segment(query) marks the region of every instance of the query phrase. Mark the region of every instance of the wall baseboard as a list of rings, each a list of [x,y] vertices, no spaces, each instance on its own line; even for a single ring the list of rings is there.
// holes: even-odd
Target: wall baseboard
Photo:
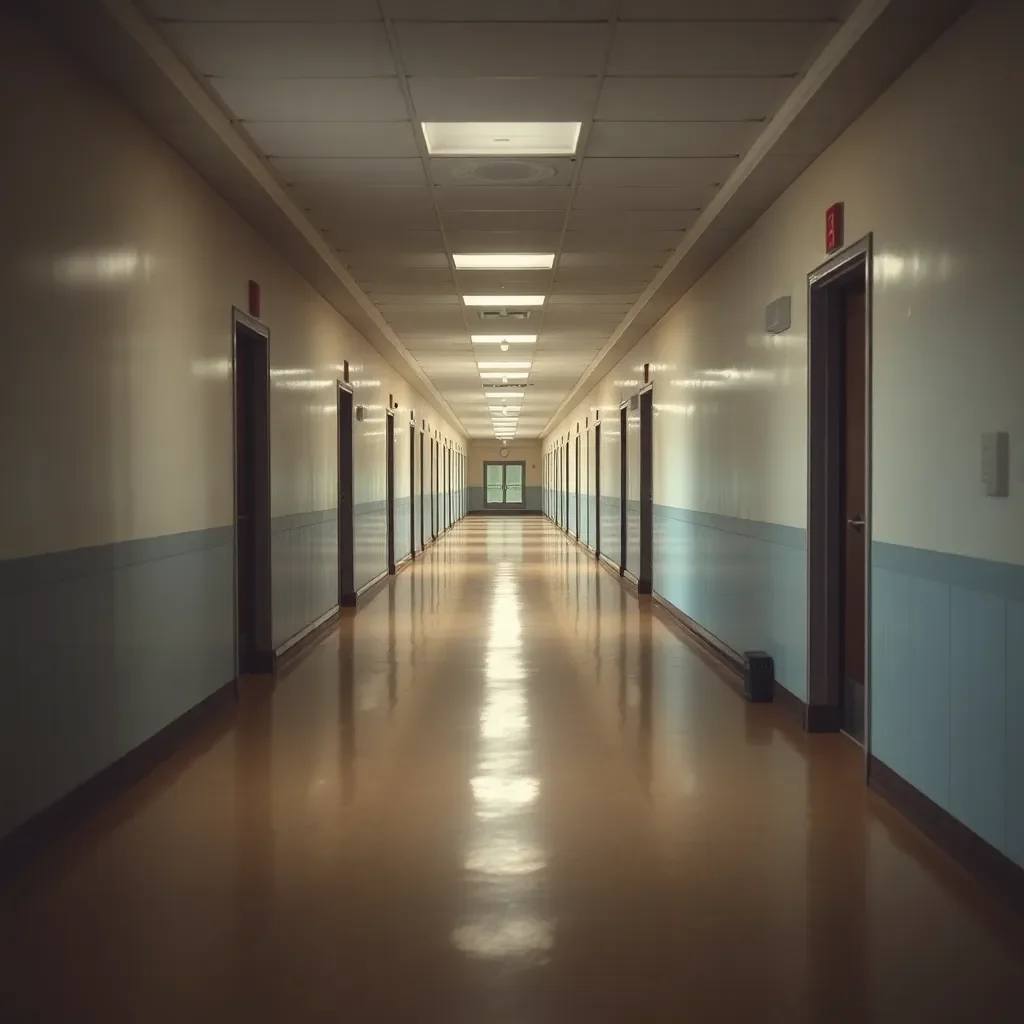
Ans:
[[[175,754],[187,743],[200,735],[219,719],[226,725],[233,721],[238,701],[238,682],[232,679],[142,743],[0,839],[0,880],[14,874],[113,800],[139,783]]]
[[[868,759],[868,786],[889,803],[946,853],[959,863],[1015,911],[1024,915],[1024,869],[942,808],[914,786],[871,754]]]

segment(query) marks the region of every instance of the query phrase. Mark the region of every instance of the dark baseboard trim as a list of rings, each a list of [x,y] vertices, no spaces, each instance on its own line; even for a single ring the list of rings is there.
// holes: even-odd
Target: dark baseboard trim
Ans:
[[[649,580],[638,580],[637,585],[638,593],[647,596],[653,596],[653,591],[652,582]]]
[[[620,577],[621,581],[628,591],[633,594],[639,596],[639,582],[637,578],[623,568],[620,571]]]
[[[335,606],[326,612],[292,637],[276,650],[273,668],[275,672],[290,663],[304,651],[317,642],[323,634],[329,630],[337,620],[340,614],[340,606]]]
[[[395,576],[413,564],[414,558],[415,556],[413,552],[408,553],[396,563],[395,572]]]
[[[355,603],[356,608],[362,607],[370,600],[386,585],[391,578],[390,574],[386,571],[380,574],[357,591]]]
[[[238,701],[238,688],[235,680],[231,680],[139,745],[0,839],[0,879],[5,879],[22,869],[57,841],[83,824],[103,807],[139,783],[220,717],[233,719]]]
[[[598,553],[598,560],[602,567],[617,577],[621,577],[622,573],[621,567],[617,564],[613,562],[603,553]]]
[[[806,705],[805,718],[805,728],[807,732],[819,733],[839,732],[841,727],[841,715],[840,708],[835,705]]]
[[[1024,869],[955,818],[873,755],[868,756],[868,786],[894,807],[946,853],[963,866],[1015,911],[1024,915]]]
[[[670,622],[680,627],[687,639],[708,656],[724,670],[724,679],[743,695],[745,666],[742,658],[694,620],[658,594],[653,594],[653,604]],[[775,680],[773,690],[773,701],[806,731],[834,731],[827,729],[810,727],[812,722],[818,724],[813,712],[826,710],[810,708],[798,697]]]
[[[540,511],[535,509],[480,509],[469,511],[468,516],[472,517],[505,516],[542,516],[545,514]]]

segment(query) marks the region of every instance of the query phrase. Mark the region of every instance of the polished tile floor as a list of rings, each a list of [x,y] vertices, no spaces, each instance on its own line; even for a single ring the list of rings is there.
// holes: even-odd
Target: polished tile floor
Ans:
[[[862,784],[859,751],[842,736],[805,736],[777,708],[747,705],[675,633],[545,521],[504,518],[463,522],[369,604],[305,654],[274,686],[250,684],[240,705],[192,745],[13,880],[0,893],[0,1020],[82,1022],[316,1021],[532,1024],[583,1022],[1024,1022],[1024,928]]]

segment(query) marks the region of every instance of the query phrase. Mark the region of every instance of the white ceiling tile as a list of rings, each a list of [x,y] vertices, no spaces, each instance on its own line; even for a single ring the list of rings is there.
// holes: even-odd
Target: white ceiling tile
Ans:
[[[654,272],[665,263],[665,252],[653,251],[649,253],[639,252],[586,252],[580,253],[562,252],[556,264],[557,271],[580,268],[596,268],[608,270],[617,270],[621,268],[644,268],[650,270],[650,276],[654,277]]]
[[[284,179],[292,183],[336,183],[340,186],[366,187],[385,186],[415,186],[425,184],[425,176],[421,161],[417,159],[357,158],[280,158],[270,161]]]
[[[425,290],[427,286],[423,286],[423,290],[416,290],[406,293],[398,293],[385,290],[378,290],[374,282],[369,282],[362,287],[372,301],[380,308],[392,308],[398,306],[410,305],[423,306],[459,306],[459,298],[453,291],[449,294],[439,293],[430,293]]]
[[[437,215],[432,211],[396,211],[390,215],[376,215],[371,211],[360,212],[356,210],[341,212],[315,207],[307,210],[307,215],[318,227],[325,228],[334,235],[350,233],[363,234],[377,228],[406,231],[434,231],[438,229]]]
[[[389,323],[405,326],[418,330],[435,332],[442,331],[465,335],[465,328],[460,309],[447,306],[434,306],[424,303],[378,307]]]
[[[776,22],[704,21],[669,23],[620,23],[617,27],[608,66],[609,75],[767,76],[796,74],[804,68],[834,32],[838,22]]]
[[[266,78],[215,78],[209,83],[238,118],[246,120],[281,121],[304,121],[356,120],[365,121],[404,120],[408,118],[407,106],[397,78],[365,79],[325,78],[270,79]]]
[[[536,25],[527,23],[469,22],[399,22],[395,27],[404,69],[411,76],[499,77],[504,76],[585,76],[601,74],[608,35],[607,25],[599,23],[548,23],[539,31]]]
[[[338,254],[344,264],[356,276],[370,277],[406,269],[449,269],[448,254],[442,251],[426,252],[390,253],[345,252]]]
[[[371,21],[380,20],[381,16],[376,0],[245,0],[244,4],[236,0],[142,0],[141,6],[155,17],[178,20],[225,22]]]
[[[766,118],[773,115],[795,84],[794,79],[757,77],[741,78],[640,78],[612,77],[604,79],[596,114],[600,120],[743,121]]]
[[[244,126],[249,135],[264,154],[273,157],[404,157],[417,158],[419,154],[412,122],[385,121],[381,122],[365,122],[247,121]]]
[[[602,229],[631,231],[670,231],[690,229],[700,212],[696,210],[618,210],[583,209],[570,211],[568,224],[569,230],[598,230]]]
[[[761,121],[735,122],[692,121],[676,122],[640,122],[598,121],[592,125],[586,146],[586,156],[591,157],[675,157],[738,156],[744,154],[765,126]]]
[[[591,115],[598,90],[598,80],[594,78],[410,78],[409,85],[417,116],[424,121],[584,121]]]
[[[474,231],[505,230],[557,231],[562,229],[566,215],[565,210],[526,210],[502,211],[458,210],[442,212],[442,219],[445,229]]]
[[[561,232],[515,231],[492,231],[480,232],[459,230],[447,233],[448,242],[453,251],[481,253],[494,252],[556,252],[561,236]]]
[[[367,272],[360,269],[354,275],[357,281],[374,287],[379,291],[401,292],[406,291],[413,293],[424,290],[437,292],[444,291],[455,293],[454,277],[449,267],[423,268],[402,267],[389,269],[371,265],[371,271]]]
[[[683,231],[645,232],[618,232],[610,231],[566,231],[564,240],[563,249],[570,252],[579,251],[605,251],[617,248],[646,252],[657,249],[674,250],[682,240]]]
[[[332,245],[340,252],[352,252],[357,251],[365,254],[378,253],[413,253],[430,251],[443,248],[443,239],[440,231],[410,231],[375,228],[361,232],[352,232],[344,238],[331,238]]]
[[[439,210],[563,210],[568,206],[572,191],[569,186],[520,186],[510,187],[492,186],[486,188],[475,186],[439,186],[434,190]]]
[[[407,212],[430,212],[434,210],[430,188],[424,185],[416,187],[349,187],[339,188],[337,184],[330,182],[303,182],[290,187],[299,205],[316,208],[320,212],[344,215],[350,212],[392,220]]]
[[[430,0],[429,4],[421,0],[382,0],[383,9],[389,17],[396,19],[451,21],[561,21],[607,19],[611,13],[613,0],[500,0]]]
[[[619,20],[643,19],[682,20],[745,20],[762,21],[799,19],[818,20],[845,16],[854,5],[853,0],[621,0]]]
[[[582,164],[579,180],[581,184],[589,185],[622,187],[637,186],[704,186],[720,184],[726,179],[739,162],[734,158],[587,158]]]
[[[498,291],[511,294],[543,294],[547,292],[551,279],[551,271],[519,271],[515,272],[475,271],[456,271],[456,280],[462,294],[489,294]]]
[[[581,185],[577,190],[574,201],[574,209],[623,209],[646,210],[696,209],[705,207],[717,191],[717,187],[709,185],[658,187],[618,187]]]
[[[503,186],[564,185],[571,183],[575,164],[571,158],[526,157],[515,159],[500,157],[467,157],[463,158],[437,158],[430,160],[430,173],[435,184],[443,186],[470,186],[487,188],[499,185]]]
[[[385,76],[396,73],[383,24],[369,22],[340,25],[327,23],[195,22],[167,22],[161,28],[172,44],[203,75],[231,77],[288,78],[344,77],[351,78]]]

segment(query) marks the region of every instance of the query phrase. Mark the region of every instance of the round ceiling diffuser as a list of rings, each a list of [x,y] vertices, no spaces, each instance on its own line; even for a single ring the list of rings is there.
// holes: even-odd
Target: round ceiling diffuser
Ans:
[[[486,159],[465,162],[453,170],[454,176],[464,180],[471,180],[488,184],[531,184],[546,180],[554,176],[556,172],[554,167],[540,162],[522,159]]]

